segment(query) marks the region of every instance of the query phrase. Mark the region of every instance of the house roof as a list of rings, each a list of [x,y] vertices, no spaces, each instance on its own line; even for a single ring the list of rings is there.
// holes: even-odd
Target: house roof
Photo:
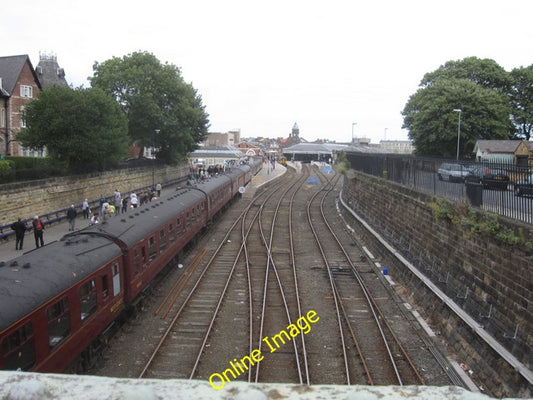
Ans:
[[[474,148],[473,152],[475,153],[479,151],[486,153],[514,153],[520,144],[521,144],[522,140],[478,140]]]
[[[20,55],[16,56],[12,56],[0,57],[0,76],[2,79],[2,87],[9,97],[12,95],[23,68],[26,62],[30,65],[32,73],[33,73],[35,82],[36,82],[40,89],[41,87],[39,80],[32,65],[28,55]]]
[[[36,72],[39,78],[39,80],[43,88],[47,88],[56,85],[64,87],[69,87],[65,77],[64,69],[59,67],[57,61],[57,57],[45,55],[40,58],[39,64],[37,65]]]

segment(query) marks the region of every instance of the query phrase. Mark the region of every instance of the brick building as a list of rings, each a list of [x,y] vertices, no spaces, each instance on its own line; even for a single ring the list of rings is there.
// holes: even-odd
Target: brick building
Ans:
[[[40,155],[38,154],[24,154],[23,150],[16,140],[16,134],[25,128],[25,122],[23,118],[23,111],[26,104],[32,99],[36,97],[41,89],[41,85],[35,70],[27,54],[15,56],[0,57],[0,156],[11,155],[15,156],[28,155]]]

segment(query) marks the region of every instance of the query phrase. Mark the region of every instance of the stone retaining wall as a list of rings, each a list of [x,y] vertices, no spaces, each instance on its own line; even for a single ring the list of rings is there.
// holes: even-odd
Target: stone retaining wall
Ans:
[[[0,226],[9,224],[15,221],[19,216],[24,219],[31,218],[35,215],[41,215],[67,208],[70,204],[81,205],[82,201],[86,198],[90,201],[98,200],[101,195],[112,196],[116,188],[123,193],[140,190],[138,189],[152,186],[152,172],[154,176],[154,182],[164,183],[185,176],[190,172],[187,164],[173,167],[154,167],[125,169],[95,174],[77,176],[53,178],[45,180],[33,181],[0,185]]]
[[[527,246],[510,245],[496,235],[473,233],[473,222],[467,218],[462,220],[437,218],[435,210],[442,206],[435,197],[419,193],[389,181],[350,170],[345,178],[343,196],[352,209],[377,231],[405,257],[476,320],[529,369],[533,368],[533,256]],[[495,396],[533,396],[532,387],[516,371],[492,350],[467,326],[422,284],[409,270],[399,264],[388,266],[389,274],[406,288],[405,292],[423,315],[446,340],[461,361],[476,373],[476,378]],[[533,227],[500,219],[497,226],[509,236],[515,235],[529,241]],[[478,211],[470,210],[465,213],[474,221]],[[518,326],[517,339],[513,337]]]

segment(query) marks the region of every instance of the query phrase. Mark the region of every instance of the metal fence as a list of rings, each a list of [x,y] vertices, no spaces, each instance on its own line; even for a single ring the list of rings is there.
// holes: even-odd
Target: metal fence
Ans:
[[[416,157],[408,155],[347,153],[347,157],[353,169],[375,176],[381,177],[418,190],[454,200],[466,200],[476,207],[533,225],[533,168],[526,166],[520,166],[510,163],[496,163]]]

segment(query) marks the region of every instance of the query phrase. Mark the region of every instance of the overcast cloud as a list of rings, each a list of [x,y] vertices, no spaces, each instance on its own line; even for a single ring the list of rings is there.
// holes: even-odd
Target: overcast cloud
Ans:
[[[319,1],[309,0],[197,0],[185,1],[91,0],[25,0],[3,4],[0,18],[1,56],[28,54],[35,67],[39,61],[39,52],[56,55],[69,83],[88,87],[87,77],[91,76],[94,61],[102,62],[114,56],[121,57],[136,51],[149,51],[160,60],[180,67],[184,78],[197,89],[210,116],[211,131],[222,132],[240,128],[242,136],[287,137],[295,121],[299,126],[301,136],[308,140],[323,138],[339,141],[350,141],[353,126],[355,136],[370,138],[375,144],[381,140],[407,139],[407,132],[402,129],[402,109],[425,73],[434,70],[447,61],[471,56],[493,59],[506,70],[533,64],[533,1],[529,0],[446,0]]]

